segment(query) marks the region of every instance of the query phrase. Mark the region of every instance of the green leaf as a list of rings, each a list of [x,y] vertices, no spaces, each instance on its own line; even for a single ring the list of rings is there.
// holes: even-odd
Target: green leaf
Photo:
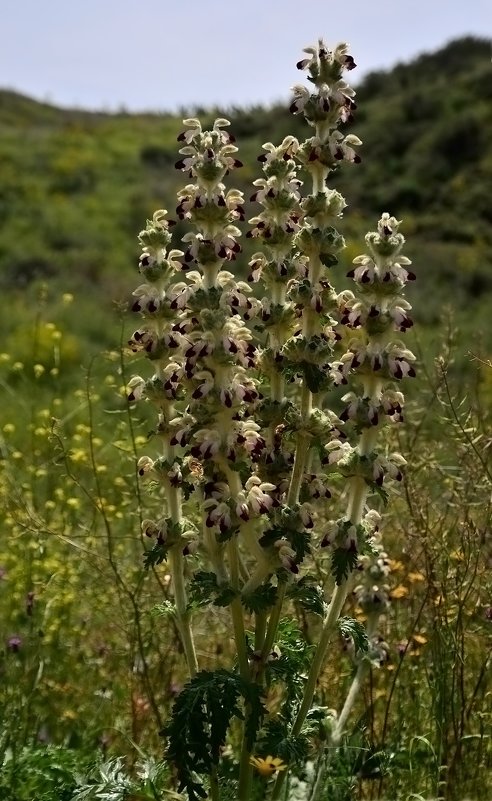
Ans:
[[[280,525],[275,525],[271,528],[265,531],[259,541],[259,544],[264,548],[271,546],[277,539],[286,539],[290,544],[296,553],[296,558],[298,562],[302,560],[306,554],[310,553],[310,547],[311,535],[309,531],[305,530],[300,531],[293,527],[298,525],[298,515],[296,514],[293,521],[289,521],[288,516],[282,520]]]
[[[266,548],[273,544],[276,540],[282,538],[286,532],[282,529],[277,527],[274,527],[269,529],[265,530],[263,534],[259,540],[260,547]]]
[[[354,619],[346,617],[343,617],[338,620],[338,627],[343,637],[352,639],[357,653],[367,653],[369,645],[366,631],[364,625],[360,622]]]
[[[151,617],[161,617],[174,616],[176,612],[175,606],[170,600],[166,600],[161,603],[154,606],[151,610]]]
[[[291,544],[296,553],[296,558],[299,563],[306,555],[310,553],[311,547],[311,534],[309,530],[304,530],[302,531],[292,531],[288,533],[287,538]]]
[[[175,701],[170,721],[160,734],[168,738],[167,755],[176,768],[179,783],[178,791],[186,790],[191,801],[207,797],[199,776],[209,774],[214,766],[218,765],[221,750],[225,743],[230,722],[234,717],[244,720],[244,708],[247,712],[246,734],[248,746],[252,747],[259,727],[266,711],[261,701],[261,687],[245,681],[238,675],[224,669],[213,671],[201,671],[185,686]]]
[[[267,663],[267,677],[269,682],[282,682],[285,687],[285,695],[283,707],[285,719],[290,720],[295,712],[295,703],[302,694],[305,682],[305,673],[309,668],[313,647],[306,640],[302,633],[297,627],[295,621],[283,617],[279,624],[276,643],[280,653],[278,659],[273,659]]]
[[[247,706],[246,707],[247,714],[246,719],[245,732],[246,744],[249,749],[253,750],[256,738],[264,717],[267,711],[262,701],[263,688],[252,682],[247,682],[241,679],[241,689],[242,695]]]
[[[346,580],[351,572],[356,568],[359,554],[357,550],[338,547],[332,551],[331,564],[331,572],[335,580],[337,585],[342,584],[344,580]]]
[[[382,487],[374,482],[371,484],[371,488],[376,495],[382,500],[384,506],[387,506],[389,498],[389,494],[388,494],[387,490]]]
[[[242,604],[248,611],[256,613],[270,608],[275,604],[277,596],[277,587],[270,584],[266,584],[259,587],[251,593],[242,596]]]
[[[289,721],[282,717],[277,717],[267,722],[265,727],[265,731],[258,748],[260,752],[266,754],[274,754],[288,764],[296,763],[304,765],[308,755],[309,745],[308,738],[302,734],[295,736],[289,733],[291,727]]]
[[[153,547],[149,550],[145,552],[144,557],[144,566],[147,570],[160,564],[167,559],[167,553],[169,549],[166,544],[155,543]]]
[[[228,606],[237,594],[237,593],[229,584],[219,585],[216,574],[212,572],[198,571],[194,576],[190,584],[189,590],[191,605],[199,607],[211,604],[221,607]]]
[[[302,366],[303,375],[309,390],[313,393],[318,393],[326,381],[326,373],[317,366],[307,362],[303,362],[301,366]]]
[[[328,253],[323,253],[323,251],[320,255],[320,260],[323,265],[328,268],[334,266],[338,263],[338,259],[335,255]]]
[[[306,575],[297,582],[292,584],[287,591],[287,597],[291,599],[307,611],[311,612],[319,616],[324,616],[325,604],[322,591],[316,581],[312,576]]]

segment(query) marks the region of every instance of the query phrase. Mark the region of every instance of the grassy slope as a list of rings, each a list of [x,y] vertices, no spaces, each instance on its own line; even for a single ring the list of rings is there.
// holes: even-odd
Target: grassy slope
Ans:
[[[486,41],[468,38],[455,41],[437,52],[386,72],[372,73],[358,86],[358,110],[353,128],[364,142],[362,165],[343,168],[331,182],[344,193],[349,203],[344,224],[346,234],[358,240],[347,252],[347,258],[357,254],[364,231],[371,227],[381,211],[388,210],[403,219],[420,280],[413,297],[421,322],[435,323],[445,301],[464,309],[464,326],[486,316],[487,294],[492,284],[491,229],[492,148],[490,134],[492,119],[489,45]],[[180,129],[180,118],[157,115],[107,114],[58,109],[10,92],[0,92],[0,282],[13,293],[47,279],[56,292],[75,291],[83,300],[85,327],[80,333],[96,338],[105,302],[125,296],[133,284],[132,274],[136,253],[136,233],[156,206],[174,207],[173,191],[183,179],[172,167],[177,157],[176,136]],[[247,186],[259,173],[256,157],[264,140],[278,141],[291,131],[303,139],[308,133],[302,121],[281,108],[228,110],[245,165],[233,178],[249,194]],[[76,334],[80,319],[71,322]],[[214,114],[204,111],[205,120]]]

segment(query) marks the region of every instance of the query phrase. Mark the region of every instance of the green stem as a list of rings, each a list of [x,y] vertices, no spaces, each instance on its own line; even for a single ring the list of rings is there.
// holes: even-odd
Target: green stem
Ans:
[[[211,767],[210,778],[210,801],[219,801],[220,797],[218,776],[217,775],[217,769],[215,765]]]
[[[315,692],[317,680],[323,664],[328,646],[334,629],[346,599],[351,582],[346,580],[341,584],[336,586],[327,611],[318,645],[311,666],[306,684],[302,701],[292,731],[293,735],[298,735],[300,731],[311,705]]]
[[[352,574],[347,579],[335,587],[326,615],[320,637],[309,672],[302,700],[292,730],[292,735],[296,736],[300,733],[303,724],[311,706],[314,696],[318,678],[324,663],[330,640],[352,583]],[[353,524],[358,525],[361,521],[367,494],[367,486],[363,478],[356,476],[350,479],[349,497],[347,503],[347,517]],[[279,775],[272,792],[271,801],[278,800],[287,771]],[[373,448],[372,436],[366,440],[362,435],[359,447],[359,452],[365,453],[367,448]]]
[[[242,594],[247,595],[251,593],[260,586],[267,577],[271,575],[273,571],[269,562],[263,557],[262,562],[257,565],[251,576],[242,589]]]
[[[341,712],[332,731],[329,744],[331,748],[325,751],[320,761],[317,777],[309,801],[318,801],[319,796],[326,774],[329,765],[336,753],[335,749],[340,745],[345,726],[364,681],[370,669],[370,663],[367,659],[363,659],[359,664],[355,675],[352,682]],[[366,628],[366,633],[369,640],[374,635],[380,617],[379,613],[372,615],[368,620]]]
[[[239,531],[239,535],[246,551],[252,556],[255,556],[258,562],[265,562],[265,551],[259,544],[258,524],[261,523],[258,519],[251,519],[247,521],[241,521]]]
[[[263,667],[261,672],[263,674],[264,666],[273,647],[277,631],[284,599],[287,587],[287,582],[282,582],[278,587],[278,593],[276,602],[270,614],[268,625],[261,653],[261,663]]]
[[[287,506],[293,506],[298,503],[300,490],[304,473],[305,465],[309,449],[309,441],[306,434],[298,433],[293,470],[287,496]]]
[[[251,787],[252,782],[253,768],[250,762],[251,753],[246,743],[246,736],[243,734],[242,746],[241,751],[239,767],[238,801],[250,801]],[[248,715],[248,710],[246,710],[246,715]]]
[[[272,400],[281,403],[284,397],[284,379],[281,373],[275,372],[271,377],[270,387],[271,395]]]
[[[310,442],[308,434],[301,430],[297,436],[296,447],[293,471],[287,497],[287,505],[291,506],[298,503],[300,490],[305,468],[308,458]],[[312,412],[312,394],[304,381],[302,388],[301,395],[301,404],[300,408],[302,423],[305,424],[308,422]],[[307,340],[312,336],[315,323],[315,313],[310,309],[305,308],[303,314],[303,335]],[[312,284],[318,279],[321,266],[320,258],[311,258],[309,266],[309,277]]]
[[[305,719],[313,701],[317,680],[323,664],[332,633],[346,599],[351,582],[347,580],[335,588],[325,619],[320,639],[311,666],[307,680],[302,701],[292,729],[292,735],[297,736],[300,732]],[[271,801],[279,798],[287,771],[279,773],[271,795]]]
[[[358,476],[354,476],[349,479],[349,485],[350,489],[347,504],[347,519],[351,521],[353,524],[358,525],[362,518],[367,495],[367,485],[364,479]]]
[[[293,734],[298,735],[313,700],[317,680],[323,664],[332,633],[346,599],[351,583],[351,575],[345,581],[336,586],[331,599],[323,625],[322,631],[309,673],[303,697],[293,728]],[[360,524],[367,494],[367,486],[364,479],[356,476],[351,479],[351,483],[347,508],[347,518],[356,525]]]
[[[239,595],[237,595],[230,604],[239,668],[241,676],[248,681],[250,673],[246,647],[246,640],[243,615],[243,609]],[[234,590],[239,591],[239,563],[236,538],[232,537],[227,544],[231,581],[231,585]]]
[[[190,674],[192,678],[198,672],[198,665],[191,623],[184,577],[184,560],[182,552],[182,543],[178,543],[169,549],[168,562],[172,579],[175,603],[177,625]],[[173,523],[180,524],[182,517],[181,493],[179,489],[171,486],[167,481],[165,487],[169,515]],[[167,458],[173,458],[173,449],[169,447],[164,449]]]
[[[372,426],[370,429],[366,429],[362,432],[358,446],[358,450],[361,455],[366,455],[372,452],[375,446],[379,431],[378,426]]]
[[[240,675],[248,682],[250,678],[250,670],[247,653],[242,603],[238,595],[231,601],[231,610]],[[239,770],[238,801],[249,801],[252,776],[252,767],[250,763],[251,752],[248,747],[245,729],[250,710],[247,705],[245,712],[245,720],[243,730]],[[230,566],[231,584],[234,589],[239,589],[239,566],[237,542],[235,538],[228,541],[228,553]]]
[[[238,555],[239,574],[241,581],[245,584],[249,581],[250,575],[240,551],[239,550]]]
[[[332,734],[331,741],[333,746],[338,746],[342,738],[345,725],[364,681],[370,669],[370,664],[366,659],[359,664],[348,694],[334,730]]]
[[[187,597],[184,579],[184,560],[182,552],[182,545],[178,544],[170,549],[168,556],[168,561],[172,578],[175,601],[177,624],[190,674],[192,677],[198,672],[198,665],[190,619],[190,614],[187,608]]]
[[[260,611],[255,614],[255,651],[260,651],[263,647],[266,635],[267,621],[266,615],[264,611]]]

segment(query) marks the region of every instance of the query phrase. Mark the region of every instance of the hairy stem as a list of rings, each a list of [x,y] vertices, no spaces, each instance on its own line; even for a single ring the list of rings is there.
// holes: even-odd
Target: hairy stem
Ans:
[[[348,580],[335,588],[324,622],[320,639],[311,666],[305,688],[302,701],[292,729],[292,735],[297,736],[300,732],[313,700],[319,674],[322,668],[332,633],[346,599],[350,584]],[[271,795],[271,801],[279,798],[287,772],[279,773]]]
[[[251,576],[242,589],[242,594],[245,595],[251,594],[254,590],[258,588],[268,576],[272,574],[272,569],[269,563],[265,558],[263,561],[257,565]]]
[[[267,621],[266,615],[264,611],[260,611],[255,614],[255,651],[260,651],[262,650],[266,635]]]
[[[243,613],[243,608],[238,594],[231,602],[231,611],[240,676],[247,681],[251,678],[247,652]],[[239,766],[238,801],[249,801],[250,790],[252,778],[252,767],[250,763],[251,753],[247,745],[246,732],[246,724],[251,710],[246,706]],[[232,588],[239,590],[239,565],[237,539],[233,538],[228,543],[228,551]]]
[[[190,675],[193,677],[198,672],[198,665],[191,623],[191,618],[188,603],[184,574],[184,559],[182,551],[182,543],[178,543],[169,549],[168,560],[172,581],[175,601],[176,621]],[[165,493],[169,515],[173,523],[178,524],[182,522],[182,498],[180,489],[172,486],[170,482],[166,480],[164,484]],[[165,458],[171,461],[174,456],[174,448],[166,444],[163,449]],[[171,407],[167,412],[170,417],[172,413]]]
[[[317,681],[323,666],[332,635],[353,581],[351,573],[343,582],[335,587],[323,624],[322,630],[309,672],[303,696],[292,730],[292,735],[297,736],[301,731],[302,727],[310,708],[315,694]],[[367,494],[367,486],[364,480],[356,475],[350,481],[347,505],[347,517],[353,524],[358,525],[361,521]],[[279,798],[286,773],[279,774],[272,793],[271,800]],[[373,446],[372,436],[367,443],[362,436],[359,445],[359,452]]]
[[[198,672],[198,665],[190,619],[190,614],[187,608],[187,597],[184,578],[184,560],[182,552],[182,546],[179,544],[170,549],[168,556],[168,561],[172,578],[174,592],[176,612],[176,620],[190,674],[192,677]]]
[[[359,664],[342,709],[332,733],[331,738],[331,743],[335,746],[339,746],[344,730],[345,726],[364,681],[370,670],[370,663],[367,658],[363,658]],[[380,615],[376,613],[369,618],[366,628],[366,633],[369,641],[375,632]]]
[[[246,640],[243,615],[243,609],[239,595],[237,595],[230,604],[239,668],[241,676],[247,680],[250,673],[246,647]],[[227,545],[231,581],[231,585],[234,590],[239,590],[239,564],[237,542],[237,538],[231,538]]]
[[[278,593],[276,602],[270,614],[268,625],[261,653],[261,664],[264,666],[269,655],[272,650],[280,618],[283,603],[285,596],[287,585],[286,581],[278,586]]]

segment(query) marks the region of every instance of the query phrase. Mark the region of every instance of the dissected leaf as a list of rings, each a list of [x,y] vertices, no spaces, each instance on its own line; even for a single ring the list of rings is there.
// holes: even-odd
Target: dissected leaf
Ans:
[[[334,549],[333,548],[331,560],[331,573],[335,579],[337,586],[341,584],[347,579],[349,575],[357,566],[359,554],[357,550],[338,547]]]
[[[247,714],[246,729],[247,742],[252,746],[265,712],[261,699],[261,687],[243,680],[239,675],[224,669],[213,671],[201,671],[185,686],[175,701],[170,722],[164,728],[162,735],[168,738],[167,756],[173,763],[177,771],[180,792],[185,789],[191,801],[207,797],[199,775],[209,775],[212,768],[218,764],[221,750],[225,743],[230,722],[234,717],[242,720]]]
[[[310,576],[305,576],[296,583],[291,584],[287,592],[287,597],[293,600],[306,610],[322,617],[325,610],[325,604],[322,591],[315,579]]]
[[[256,613],[269,609],[274,605],[277,597],[278,588],[270,584],[266,584],[259,587],[251,593],[242,596],[242,604],[248,611]]]
[[[212,572],[202,571],[198,571],[191,580],[189,589],[191,604],[198,607],[212,604],[222,607],[229,605],[237,593],[229,584],[219,585],[216,574]]]
[[[366,630],[362,623],[354,619],[346,617],[341,617],[338,621],[338,626],[342,635],[346,638],[352,639],[357,653],[367,653],[369,645]]]

